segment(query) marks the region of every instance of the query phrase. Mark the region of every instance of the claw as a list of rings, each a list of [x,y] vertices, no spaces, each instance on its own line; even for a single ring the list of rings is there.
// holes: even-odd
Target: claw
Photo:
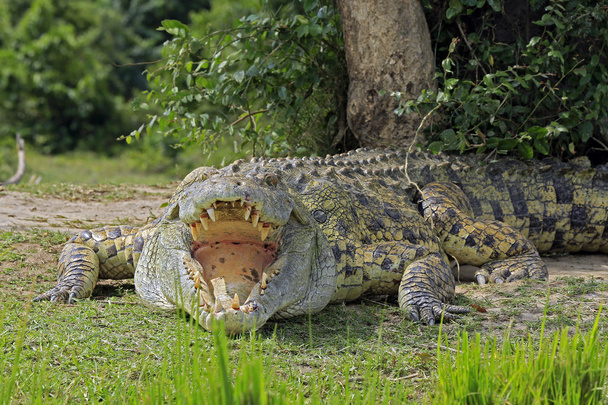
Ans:
[[[479,285],[483,285],[487,283],[487,280],[485,276],[481,274],[478,274],[476,277],[476,279]]]
[[[504,280],[500,277],[496,277],[494,280],[494,281],[496,284],[500,284],[504,283]]]

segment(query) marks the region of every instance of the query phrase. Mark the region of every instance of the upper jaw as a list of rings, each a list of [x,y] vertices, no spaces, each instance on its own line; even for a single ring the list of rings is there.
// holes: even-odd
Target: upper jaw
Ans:
[[[260,221],[278,226],[286,224],[290,217],[294,204],[290,197],[279,188],[262,185],[253,179],[245,177],[231,177],[223,176],[209,179],[201,183],[194,185],[181,195],[178,202],[180,219],[187,224],[195,223],[203,219],[202,226],[212,221],[219,219],[216,214],[217,204],[226,203],[241,209],[240,214],[244,220],[252,221]]]

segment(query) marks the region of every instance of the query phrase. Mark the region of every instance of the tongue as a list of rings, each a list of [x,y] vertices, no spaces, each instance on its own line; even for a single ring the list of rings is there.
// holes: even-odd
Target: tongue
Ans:
[[[226,294],[231,301],[234,294],[238,294],[241,304],[246,300],[256,283],[260,281],[263,270],[273,261],[275,256],[274,252],[268,250],[262,245],[234,242],[221,242],[202,246],[194,252],[195,259],[202,265],[204,281],[208,284],[214,284],[214,296],[218,294],[214,283],[215,279],[222,278],[223,287],[218,287],[223,291],[219,293]],[[222,300],[228,299],[225,296]]]

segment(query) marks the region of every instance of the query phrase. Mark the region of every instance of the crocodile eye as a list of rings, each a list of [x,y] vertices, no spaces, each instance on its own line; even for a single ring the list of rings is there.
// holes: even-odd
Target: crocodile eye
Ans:
[[[271,185],[276,187],[278,183],[278,178],[276,175],[272,174],[266,174],[264,177],[264,181],[267,185]]]

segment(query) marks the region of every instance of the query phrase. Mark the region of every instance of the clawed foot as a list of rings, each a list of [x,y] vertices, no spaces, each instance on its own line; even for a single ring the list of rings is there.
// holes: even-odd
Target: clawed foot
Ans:
[[[75,303],[78,298],[80,298],[78,292],[75,287],[63,286],[58,285],[52,289],[47,292],[35,297],[32,301],[36,302],[41,301],[46,301],[66,303],[71,304]]]
[[[525,256],[515,257],[495,262],[487,263],[475,273],[475,279],[480,286],[489,282],[497,284],[516,281],[528,278],[545,281],[548,277],[548,272],[546,266],[539,257],[533,255]]]
[[[434,325],[437,321],[441,322],[443,320],[454,320],[459,318],[459,314],[465,314],[472,311],[470,308],[446,304],[435,298],[424,295],[408,300],[405,311],[407,318],[416,322],[421,322],[430,325]]]

